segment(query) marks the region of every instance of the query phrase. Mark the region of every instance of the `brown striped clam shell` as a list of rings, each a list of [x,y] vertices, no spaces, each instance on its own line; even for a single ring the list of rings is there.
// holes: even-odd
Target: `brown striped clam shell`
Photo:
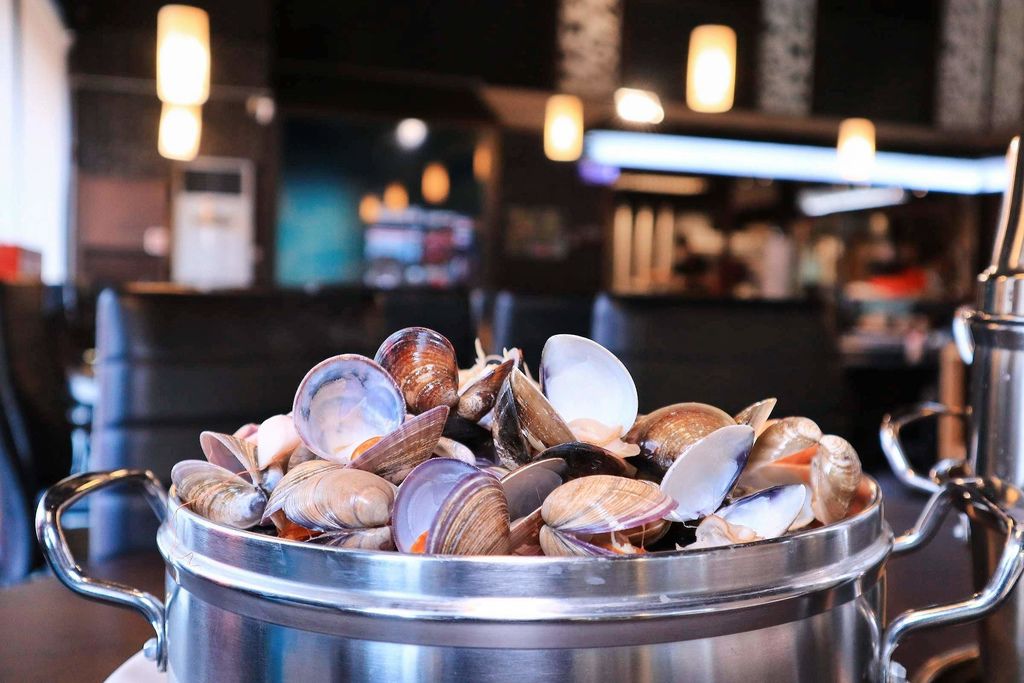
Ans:
[[[398,384],[405,399],[408,410],[413,414],[418,414],[438,406],[455,407],[459,400],[458,391],[458,368],[455,350],[450,341],[438,332],[422,327],[410,327],[395,332],[382,343],[375,356],[375,361],[388,371]]]

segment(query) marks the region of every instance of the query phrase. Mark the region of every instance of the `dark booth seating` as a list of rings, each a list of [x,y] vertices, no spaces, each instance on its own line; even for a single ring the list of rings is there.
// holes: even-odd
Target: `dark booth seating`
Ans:
[[[33,563],[34,549],[34,538],[30,512],[30,504],[6,426],[0,420],[0,587],[17,582],[27,575]]]
[[[290,292],[203,294],[106,290],[99,298],[97,329],[97,369],[99,400],[94,413],[91,469],[101,470],[134,467],[150,469],[166,482],[173,464],[184,459],[203,457],[198,445],[199,432],[209,429],[230,433],[246,422],[258,422],[274,414],[289,412],[298,383],[311,366],[329,356],[344,352],[372,355],[385,332],[371,293],[343,290],[313,295]],[[155,520],[142,498],[131,491],[99,494],[90,499],[90,557],[98,559],[135,550],[155,547]]]
[[[692,300],[655,297],[614,297],[602,294],[594,303],[593,338],[614,352],[630,370],[638,389],[641,413],[676,402],[695,401],[710,403],[732,413],[757,400],[771,396],[780,400],[774,416],[805,415],[819,422],[823,429],[843,433],[840,418],[842,379],[837,348],[821,306],[807,302]]]
[[[71,460],[71,429],[68,412],[70,407],[65,370],[62,337],[60,290],[37,284],[0,284],[0,406],[26,491],[32,499],[38,491],[69,475]]]
[[[520,347],[528,365],[536,376],[544,343],[552,335],[565,333],[588,336],[591,329],[591,316],[593,301],[592,297],[575,295],[544,295],[501,291],[494,297],[492,351],[499,354],[502,348]]]

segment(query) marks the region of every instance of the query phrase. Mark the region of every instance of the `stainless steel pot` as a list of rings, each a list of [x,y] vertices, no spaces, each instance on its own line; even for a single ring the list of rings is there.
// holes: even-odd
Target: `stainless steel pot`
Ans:
[[[956,469],[1024,488],[1024,155],[1019,153],[1019,139],[1015,138],[1006,154],[1011,176],[1004,198],[990,265],[978,276],[978,300],[975,308],[962,307],[954,318],[953,335],[965,364],[971,365],[970,410],[960,410],[933,403],[920,404],[894,416],[886,416],[881,429],[882,446],[896,474],[910,487],[930,493],[937,489],[943,473]],[[995,683],[1024,681],[1024,591],[1018,590],[1006,601],[1006,605],[981,622],[979,629],[979,647],[984,678]],[[909,422],[935,415],[955,415],[969,422],[966,462],[942,462],[930,477],[916,473],[906,459],[899,432]],[[984,582],[999,560],[1002,540],[987,527],[972,524],[975,583]]]
[[[51,567],[68,587],[85,596],[139,609],[157,632],[145,650],[178,681],[275,680],[476,681],[857,681],[901,678],[900,666],[890,664],[894,650],[907,634],[920,628],[975,619],[995,608],[1021,575],[1023,533],[1009,507],[1020,495],[973,479],[950,480],[930,499],[914,529],[895,539],[884,520],[880,490],[871,480],[871,499],[861,512],[838,524],[743,546],[633,558],[441,557],[324,548],[221,527],[179,507],[168,515],[167,494],[149,472],[123,470],[70,477],[49,490],[38,507],[37,532]],[[84,576],[68,549],[59,521],[63,511],[86,494],[123,481],[140,484],[163,522],[157,538],[167,564],[166,599]],[[904,613],[884,626],[884,566],[889,555],[909,552],[929,540],[953,504],[1005,534],[1003,557],[986,589],[966,601]]]

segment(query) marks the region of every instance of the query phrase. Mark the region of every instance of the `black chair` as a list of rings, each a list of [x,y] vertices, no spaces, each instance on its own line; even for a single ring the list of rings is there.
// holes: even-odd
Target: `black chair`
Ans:
[[[10,438],[5,424],[0,421],[0,587],[18,582],[27,576],[33,565],[35,550],[30,504]]]
[[[469,367],[475,360],[475,327],[469,293],[463,290],[443,290],[401,289],[378,292],[377,298],[383,316],[386,335],[404,327],[419,326],[430,328],[446,336],[456,349],[460,367]]]
[[[298,383],[310,367],[326,357],[344,352],[373,355],[385,331],[371,293],[341,290],[313,295],[291,292],[206,294],[129,291],[103,291],[98,304],[96,372],[99,384],[99,400],[94,411],[91,468],[101,470],[129,467],[148,468],[167,482],[172,464],[187,458],[203,458],[198,446],[198,434],[206,428],[230,433],[246,422],[258,422],[273,414],[289,412]],[[141,497],[114,491],[110,495],[98,494],[90,499],[90,556],[95,559],[155,546],[155,521]]]
[[[687,300],[663,297],[616,297],[600,295],[594,305],[593,338],[615,353],[629,369],[636,382],[642,413],[670,403],[688,401],[710,403],[732,413],[757,400],[774,395],[779,401],[775,416],[804,415],[816,420],[824,429],[842,433],[840,405],[843,395],[841,369],[837,348],[821,306],[808,302],[782,302],[719,300]]]
[[[590,334],[593,299],[587,296],[573,295],[543,295],[501,291],[495,296],[492,322],[493,330],[491,351],[500,352],[502,348],[518,347],[522,349],[528,366],[536,374],[544,344],[551,335],[565,333],[586,336]]]
[[[37,284],[0,283],[0,404],[26,492],[32,499],[38,491],[69,475],[71,463],[71,425],[69,419],[70,400],[67,387],[61,318],[60,290]]]

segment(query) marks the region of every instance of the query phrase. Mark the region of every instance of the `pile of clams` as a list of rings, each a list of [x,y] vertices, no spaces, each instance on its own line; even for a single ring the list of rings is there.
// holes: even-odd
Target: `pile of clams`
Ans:
[[[823,432],[805,417],[771,418],[776,399],[762,399],[733,416],[716,407],[696,402],[675,403],[638,417],[637,391],[629,372],[613,354],[590,339],[558,334],[546,342],[536,381],[516,348],[488,357],[478,348],[478,363],[460,371],[451,342],[435,331],[418,327],[399,330],[383,342],[374,359],[345,353],[325,360],[310,370],[298,387],[290,413],[243,426],[232,435],[204,431],[199,442],[206,459],[182,461],[173,468],[174,495],[181,505],[216,523],[299,541],[349,548],[435,554],[486,555],[613,556],[714,547],[773,538],[807,527],[831,524],[855,512],[865,497],[859,458],[847,440]]]

